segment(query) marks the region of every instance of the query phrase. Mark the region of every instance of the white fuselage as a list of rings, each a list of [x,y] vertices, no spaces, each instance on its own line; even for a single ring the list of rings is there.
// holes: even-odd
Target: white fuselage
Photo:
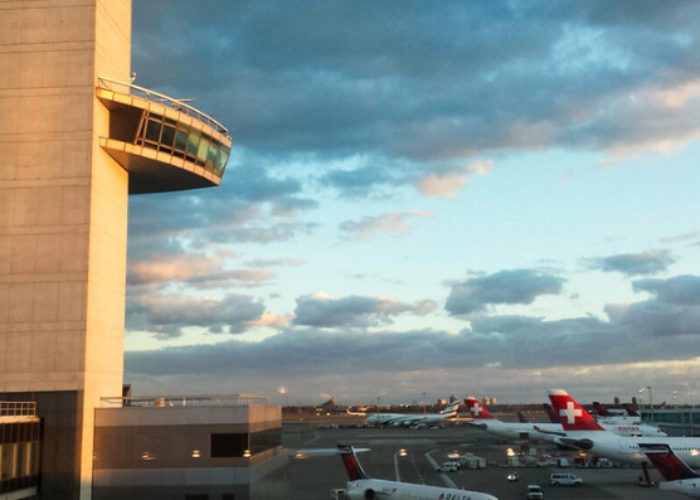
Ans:
[[[496,496],[481,492],[408,483],[377,479],[362,479],[347,482],[346,494],[351,500],[371,498],[365,494],[369,490],[374,491],[376,498],[396,500],[497,500]]]
[[[636,464],[649,463],[647,456],[639,447],[639,443],[652,444],[667,444],[678,458],[692,468],[700,468],[700,438],[672,437],[648,437],[622,436],[604,431],[566,431],[566,438],[555,438],[555,442],[567,445],[572,445],[572,440],[590,441],[590,446],[585,446],[581,448],[595,455],[630,464]]]
[[[486,431],[510,440],[526,439],[532,441],[555,441],[557,440],[543,433],[560,433],[564,432],[561,424],[550,423],[516,422],[504,422],[497,419],[476,419],[470,423],[479,427]],[[656,427],[645,425],[601,425],[607,431],[622,436],[639,436],[662,437],[667,435]]]
[[[657,427],[652,425],[640,424],[624,423],[612,422],[605,420],[607,421],[598,421],[599,425],[606,430],[622,436],[637,436],[660,437],[665,437],[668,435]]]
[[[497,419],[475,419],[470,423],[488,432],[510,440],[516,440],[523,439],[527,440],[546,441],[551,440],[548,436],[537,431],[535,426],[544,431],[557,432],[561,432],[563,427],[559,424],[547,423],[540,423],[504,422]]]

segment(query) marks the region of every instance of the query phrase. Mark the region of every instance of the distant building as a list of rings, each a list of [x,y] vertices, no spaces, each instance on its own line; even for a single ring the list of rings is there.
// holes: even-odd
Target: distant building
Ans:
[[[120,446],[152,433],[163,417],[174,421],[201,413],[160,408],[161,414],[149,413],[143,428],[122,423],[141,410],[130,407],[106,409],[105,398],[122,395],[128,195],[219,186],[233,142],[226,128],[213,118],[181,101],[133,84],[131,70],[131,0],[54,0],[35,2],[3,2],[0,6],[0,90],[0,144],[0,350],[0,401],[34,403],[35,413],[28,425],[6,420],[17,416],[3,416],[2,429],[10,429],[10,441],[3,443],[2,488],[27,485],[25,493],[36,486],[41,497],[54,500],[91,498],[94,478],[108,479],[102,462],[92,456],[110,432],[104,422],[120,424]],[[206,432],[236,434],[245,431],[250,439],[259,432],[275,431],[281,426],[278,407],[255,404],[244,411],[237,407],[230,410],[231,422],[223,423],[221,409],[211,410],[212,420],[188,421],[168,427],[173,444],[186,435]],[[128,462],[134,481],[131,485],[153,486],[158,460]],[[253,479],[272,455],[251,448],[247,477]],[[176,471],[188,478],[201,472],[201,460]],[[24,435],[41,421],[41,454],[36,454],[34,434]],[[156,484],[168,484],[176,470],[165,466]],[[12,476],[5,482],[5,452],[18,454],[6,459]],[[97,455],[104,459],[117,456],[101,447]],[[38,474],[33,466],[40,455]]]

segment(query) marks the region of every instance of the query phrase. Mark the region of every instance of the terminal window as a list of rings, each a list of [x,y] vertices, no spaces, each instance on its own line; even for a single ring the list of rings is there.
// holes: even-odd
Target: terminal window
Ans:
[[[220,434],[211,434],[211,458],[237,457],[242,457],[245,450],[248,449],[248,434],[244,433],[224,433]]]

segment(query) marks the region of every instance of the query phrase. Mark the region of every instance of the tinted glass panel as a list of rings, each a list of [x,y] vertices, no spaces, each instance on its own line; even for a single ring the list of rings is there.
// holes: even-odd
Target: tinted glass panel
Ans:
[[[199,140],[200,138],[199,136],[194,134],[190,134],[188,137],[187,146],[187,152],[192,155],[196,155],[197,153]]]
[[[160,123],[149,120],[146,131],[146,138],[151,141],[158,142],[160,138],[160,133],[161,125]]]
[[[187,138],[188,136],[186,132],[182,130],[177,130],[175,140],[175,148],[184,151],[186,148],[187,142]]]
[[[167,125],[166,124],[163,128],[161,143],[168,146],[172,146],[174,139],[175,133],[175,129]]]
[[[205,139],[202,139],[199,144],[198,150],[197,152],[197,156],[200,160],[205,161],[207,160],[207,156],[208,152],[209,144]]]

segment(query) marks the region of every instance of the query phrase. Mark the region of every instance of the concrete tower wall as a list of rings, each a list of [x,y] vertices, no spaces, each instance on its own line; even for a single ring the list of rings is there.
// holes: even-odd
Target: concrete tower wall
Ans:
[[[0,202],[0,393],[37,393],[38,411],[45,416],[45,465],[67,463],[54,480],[66,498],[76,498],[76,480],[83,485],[83,497],[88,498],[91,477],[94,407],[99,405],[100,397],[120,395],[122,381],[128,175],[98,144],[99,137],[108,135],[109,114],[94,96],[98,74],[128,81],[130,69],[131,0],[0,0]],[[53,475],[43,467],[49,481]],[[56,493],[51,498],[65,497]]]

